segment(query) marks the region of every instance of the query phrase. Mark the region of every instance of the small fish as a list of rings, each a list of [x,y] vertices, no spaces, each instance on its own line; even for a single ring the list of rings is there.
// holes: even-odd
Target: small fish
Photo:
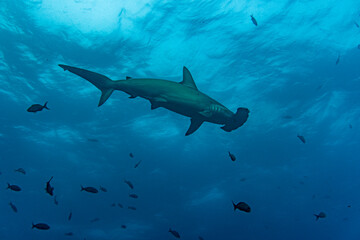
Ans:
[[[126,229],[127,228],[126,225],[121,225],[121,228]]]
[[[233,202],[232,202],[233,204],[234,210],[235,212],[237,208],[238,209],[241,211],[247,212],[247,213],[251,212],[251,208],[250,207],[247,203],[243,202],[238,202],[240,203],[236,204]]]
[[[82,187],[81,185],[81,191],[85,191],[91,193],[98,193],[98,190],[96,188],[92,187]]]
[[[40,223],[36,224],[32,223],[32,229],[35,228],[39,229],[40,230],[46,230],[50,229],[50,226],[44,223]]]
[[[135,164],[134,168],[137,168],[142,161],[141,159],[140,161]]]
[[[107,189],[104,187],[100,186],[99,189],[104,192],[107,192]]]
[[[72,214],[71,210],[68,217],[68,221],[70,221],[72,218]]]
[[[53,178],[53,175],[48,182],[46,184],[46,189],[45,187],[46,193],[47,193],[51,196],[53,196],[54,187],[52,187],[50,183]]]
[[[87,140],[90,142],[99,142],[99,140],[98,139],[88,138]]]
[[[349,208],[351,208],[351,205],[346,206]]]
[[[244,178],[241,178],[240,181],[242,182],[244,182],[248,179]]]
[[[177,231],[173,230],[170,228],[169,231],[175,238],[180,238],[180,235]]]
[[[16,214],[17,212],[18,211],[16,206],[11,202],[9,204],[12,209]]]
[[[298,135],[297,135],[297,136],[305,145],[306,141],[305,139],[304,136]]]
[[[255,26],[258,26],[258,24],[256,20],[253,16],[254,15],[250,15],[252,21]]]
[[[125,180],[124,179],[124,183],[126,183],[132,190],[134,188],[133,184],[129,181]]]
[[[204,238],[200,236],[197,238],[200,240],[204,240]]]
[[[45,104],[43,106],[39,104],[34,104],[30,106],[27,110],[28,112],[32,112],[35,113],[39,111],[42,111],[45,107],[45,109],[50,110],[47,106],[47,103],[49,102],[45,102]]]
[[[123,205],[120,203],[116,204],[121,208],[123,208]]]
[[[229,152],[228,151],[229,156],[232,161],[235,161],[236,159],[235,155]]]
[[[71,236],[75,235],[71,232],[68,232],[63,235],[67,236]]]
[[[355,25],[358,29],[360,27],[358,23],[356,22],[354,22]]]
[[[26,172],[23,168],[20,168],[16,169],[13,171],[21,173],[25,175],[26,173]]]
[[[136,199],[138,198],[138,195],[134,194],[129,194],[129,197]]]
[[[115,207],[116,205],[116,203],[112,203],[111,206],[111,207]]]
[[[99,218],[95,218],[89,221],[92,223],[96,222],[100,220]]]
[[[132,154],[130,151],[129,156],[132,158],[134,158],[133,152]]]
[[[337,60],[336,61],[336,65],[338,65],[340,61],[340,55],[339,53]]]
[[[7,189],[9,189],[13,191],[18,191],[16,192],[21,191],[21,188],[20,187],[16,185],[12,185],[8,183],[7,182],[8,186]]]
[[[58,205],[58,202],[56,196],[54,196],[54,204],[57,205]]]
[[[132,206],[128,206],[128,209],[132,210],[136,210],[136,208]]]
[[[316,216],[316,221],[320,218],[325,218],[326,216],[327,215],[323,212],[318,213],[320,214],[314,214],[315,218]]]

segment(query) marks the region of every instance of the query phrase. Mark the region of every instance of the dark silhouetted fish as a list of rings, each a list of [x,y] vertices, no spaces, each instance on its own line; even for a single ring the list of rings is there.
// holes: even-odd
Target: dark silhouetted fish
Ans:
[[[238,202],[240,203],[236,204],[233,202],[232,202],[233,204],[234,210],[235,212],[237,208],[238,209],[241,211],[247,212],[247,213],[251,212],[251,208],[250,207],[247,203],[243,202]]]
[[[72,214],[71,210],[68,217],[68,221],[70,221],[72,218]]]
[[[339,53],[337,60],[336,61],[336,65],[338,65],[340,61],[340,55]]]
[[[180,238],[180,235],[177,231],[173,230],[170,228],[169,231],[175,238]]]
[[[305,145],[306,141],[305,139],[304,136],[298,135],[297,135],[297,136]]]
[[[54,204],[57,205],[58,205],[58,202],[56,196],[54,196]]]
[[[123,205],[120,203],[116,204],[121,208],[123,208]]]
[[[7,182],[8,186],[7,189],[9,189],[13,191],[18,191],[16,192],[21,191],[21,188],[20,187],[16,185],[12,185],[8,183]]]
[[[129,181],[128,180],[124,180],[124,184],[125,182],[132,190],[134,188],[133,184]]]
[[[66,233],[63,235],[67,236],[71,236],[75,235],[71,232],[67,232],[69,233]]]
[[[320,214],[314,214],[315,218],[316,216],[316,221],[320,218],[325,218],[326,216],[327,215],[323,212],[318,213]]]
[[[18,211],[16,206],[11,202],[9,204],[12,209],[16,214],[17,212]]]
[[[92,187],[82,187],[81,185],[81,191],[85,191],[91,193],[98,193],[98,190],[96,188]]]
[[[99,218],[95,218],[90,221],[92,223],[96,222],[100,220]]]
[[[138,198],[138,195],[136,194],[129,194],[129,197],[137,199],[135,198]]]
[[[48,182],[46,184],[46,189],[45,187],[46,193],[47,193],[51,196],[53,196],[54,187],[52,187],[50,183],[53,178],[53,175]]]
[[[140,161],[135,164],[134,168],[137,168],[142,161],[141,159]]]
[[[129,153],[129,155],[131,158],[135,158],[134,157],[133,153]]]
[[[360,27],[358,23],[356,22],[354,22],[355,25],[358,29]]]
[[[349,208],[351,208],[351,205],[346,206]]]
[[[23,168],[19,168],[13,171],[21,173],[25,175],[26,173],[26,172]]]
[[[229,152],[228,151],[229,156],[232,161],[235,161],[236,159],[235,155]]]
[[[111,206],[111,207],[115,207],[116,205],[116,203],[112,203]]]
[[[32,229],[35,228],[39,229],[40,230],[46,230],[50,229],[50,226],[44,223],[40,223],[36,224],[32,223]]]
[[[258,26],[258,24],[256,20],[253,16],[254,15],[250,15],[252,21],[255,26]]]
[[[132,210],[136,210],[136,207],[130,206],[128,206],[128,209]]]
[[[47,103],[49,102],[45,102],[45,104],[43,106],[39,104],[34,104],[30,106],[27,110],[28,112],[32,112],[35,113],[39,111],[42,111],[45,107],[45,109],[50,110],[47,106]]]
[[[100,186],[99,189],[104,192],[107,192],[107,189],[104,187]]]
[[[197,238],[200,240],[204,240],[204,238],[200,236]]]
[[[126,225],[121,225],[121,228],[126,229],[127,228]]]
[[[248,179],[244,178],[241,178],[240,181],[242,182],[244,182]]]

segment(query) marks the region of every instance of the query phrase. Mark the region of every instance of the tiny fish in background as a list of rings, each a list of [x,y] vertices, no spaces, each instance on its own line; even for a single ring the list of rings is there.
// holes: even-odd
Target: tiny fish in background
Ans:
[[[26,173],[26,172],[23,168],[20,168],[16,169],[13,171],[21,173],[25,175]]]
[[[236,204],[233,202],[231,203],[233,203],[234,210],[235,212],[237,208],[239,210],[242,211],[247,212],[247,213],[251,212],[251,208],[250,207],[247,203],[243,202],[238,202],[240,203]]]
[[[68,232],[63,235],[67,236],[71,236],[75,235],[71,232]]]
[[[12,185],[8,183],[7,182],[8,186],[7,189],[9,189],[13,191],[17,191],[15,192],[21,191],[21,188],[20,187],[16,185]]]
[[[340,55],[339,53],[337,60],[336,61],[336,65],[338,65],[340,61]]]
[[[326,216],[327,215],[323,212],[318,213],[320,214],[314,214],[315,218],[316,216],[316,221],[320,218],[325,218]]]
[[[47,193],[51,196],[53,196],[54,187],[52,187],[50,183],[53,178],[53,175],[48,182],[47,180],[45,191],[46,189],[46,193]]]
[[[200,236],[197,238],[200,240],[204,240],[204,238]]]
[[[115,207],[116,205],[116,203],[112,203],[111,206],[111,207]]]
[[[352,127],[352,124],[349,124],[349,128],[352,129],[353,125]],[[359,46],[360,46],[360,45],[359,44]]]
[[[170,228],[169,231],[175,238],[180,238],[180,235],[177,231],[173,230]]]
[[[107,192],[107,189],[104,187],[100,186],[99,189],[104,192]]]
[[[47,106],[48,101],[47,103],[46,101],[44,105],[36,104],[31,105],[27,110],[28,112],[32,112],[35,113],[39,111],[42,111],[45,107],[45,109],[50,110]]]
[[[128,206],[128,209],[132,210],[136,210],[136,207],[130,206]]]
[[[126,229],[127,228],[126,225],[121,225],[121,228]]]
[[[56,196],[54,196],[54,204],[57,205],[59,204],[57,200]]]
[[[70,221],[72,218],[72,214],[71,210],[68,217],[68,221]]]
[[[120,203],[116,204],[119,206],[117,207],[123,208],[123,205]]]
[[[298,135],[297,135],[297,136],[305,145],[306,141],[305,139],[304,136]]]
[[[85,191],[91,193],[98,193],[98,190],[96,188],[92,187],[85,187],[81,186],[81,191]]]
[[[88,141],[91,142],[99,142],[99,140],[98,139],[88,138]]]
[[[141,159],[140,161],[135,164],[134,168],[137,168],[142,161]]]
[[[360,27],[358,23],[356,22],[354,22],[355,25],[358,29]]]
[[[92,223],[96,222],[100,220],[100,218],[95,218],[89,221]]]
[[[36,224],[32,223],[32,229],[35,228],[41,230],[46,230],[50,229],[50,226],[49,225],[44,223],[40,223]]]
[[[138,195],[136,194],[129,194],[129,197],[136,199],[138,198]]]
[[[129,153],[129,155],[131,158],[135,158],[134,157],[133,153]]]
[[[16,213],[18,212],[17,208],[11,201],[9,204],[13,211]]]
[[[235,161],[236,159],[235,155],[229,152],[228,151],[229,156],[232,161]]]
[[[134,188],[133,184],[129,181],[125,179],[124,182],[125,183],[132,189]]]
[[[360,44],[358,44],[357,48],[360,49]]]
[[[254,15],[250,15],[251,19],[251,20],[255,26],[258,26],[257,20],[252,16]]]

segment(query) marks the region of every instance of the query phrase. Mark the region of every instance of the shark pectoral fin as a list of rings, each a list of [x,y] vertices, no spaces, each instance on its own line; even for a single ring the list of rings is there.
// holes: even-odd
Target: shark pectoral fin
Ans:
[[[209,110],[205,110],[198,113],[207,118],[212,116],[212,112]]]
[[[187,136],[193,133],[201,126],[204,121],[200,119],[196,119],[192,118],[191,121],[191,122],[190,126],[185,135],[186,136]]]
[[[193,79],[189,70],[184,66],[183,69],[183,78],[182,82],[179,83],[184,85],[195,89],[198,90],[196,85]]]
[[[104,89],[103,91],[102,89],[102,94],[100,98],[100,100],[98,106],[99,107],[104,104],[106,100],[110,97],[114,89]]]
[[[157,108],[161,107],[162,102],[163,103],[166,103],[167,101],[166,99],[159,97],[155,97],[157,98],[154,98],[150,100],[151,106],[151,110],[153,110]]]

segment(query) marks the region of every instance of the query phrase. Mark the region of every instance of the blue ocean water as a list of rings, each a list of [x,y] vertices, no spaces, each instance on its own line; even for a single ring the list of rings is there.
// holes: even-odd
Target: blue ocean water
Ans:
[[[182,239],[228,240],[255,239],[360,239],[359,149],[360,85],[360,3],[356,1],[283,1],[196,1],[38,0],[17,1],[3,0],[0,4],[0,100],[1,104],[0,127],[0,239],[88,239],[110,240],[121,239],[175,239],[168,228],[178,231]],[[149,102],[141,98],[129,99],[127,94],[116,90],[103,106],[97,107],[101,92],[83,79],[60,68],[58,63],[78,67],[103,74],[112,79],[139,78],[158,78],[181,82],[183,65],[189,69],[199,90],[235,111],[239,106],[250,109],[249,119],[242,127],[229,133],[222,130],[219,125],[205,123],[192,135],[184,136],[190,124],[189,118],[160,108],[151,111]],[[25,111],[33,104],[43,104],[47,101],[49,110],[33,113]],[[252,208],[250,213],[233,209],[232,202],[246,202]],[[108,192],[89,193],[81,190],[81,186],[105,187]],[[46,183],[53,176],[51,184],[54,189],[54,197],[45,192]],[[47,223],[50,230],[32,229],[32,223]],[[18,185],[22,190],[17,192],[7,189],[7,183]],[[317,221],[314,215],[323,212],[327,215]],[[130,181],[135,188],[131,190],[124,180]],[[236,156],[236,161],[231,161],[228,151]],[[257,20],[257,26],[251,21],[250,14]],[[297,135],[304,136],[306,143],[301,142]],[[17,213],[10,207],[10,202],[16,206]],[[139,198],[131,198],[128,194],[137,194]],[[13,170],[23,168],[26,174]]]

